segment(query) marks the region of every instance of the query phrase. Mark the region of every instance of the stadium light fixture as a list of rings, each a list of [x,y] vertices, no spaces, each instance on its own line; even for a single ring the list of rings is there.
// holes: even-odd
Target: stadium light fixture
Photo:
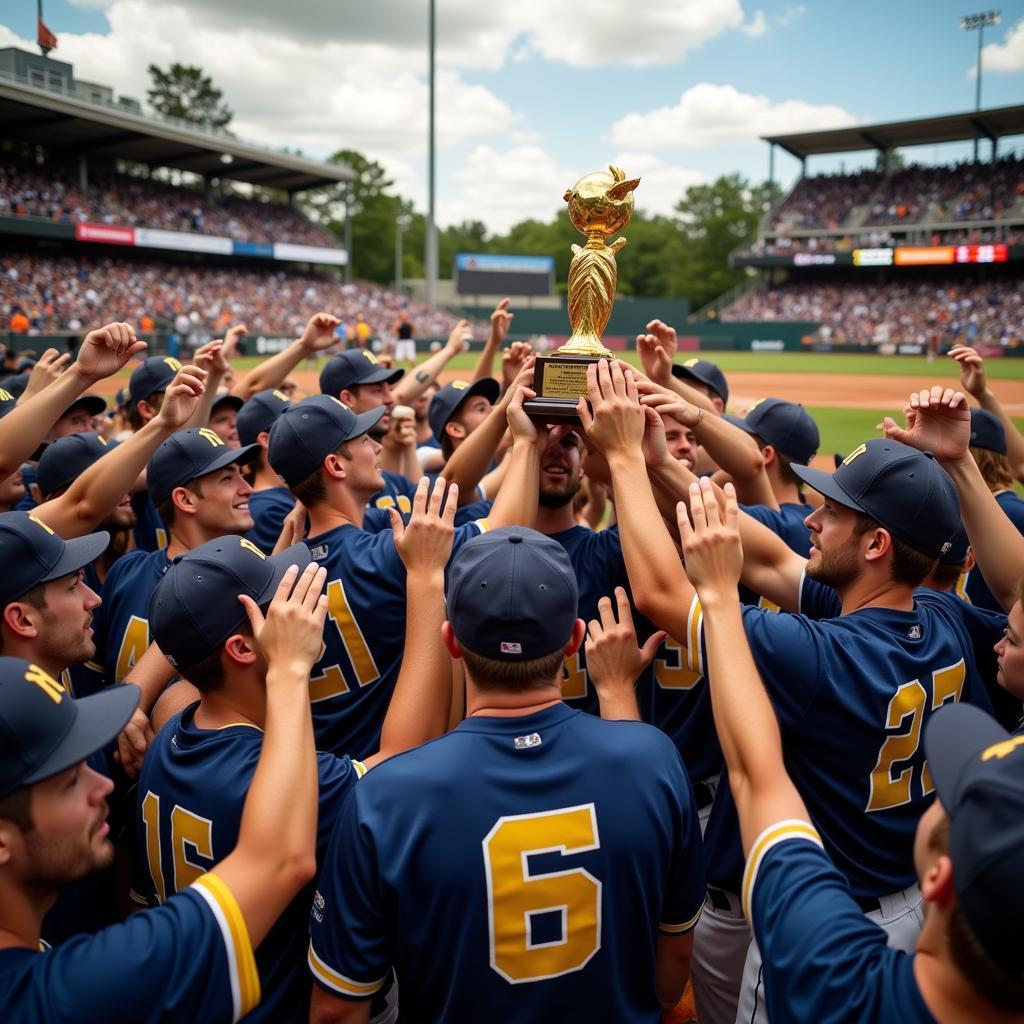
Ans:
[[[219,159],[221,163],[225,165],[229,165],[233,163],[233,155],[226,153],[222,153]]]
[[[984,28],[998,26],[1001,20],[1001,10],[990,10],[962,16],[960,22],[961,31],[978,31],[978,57],[977,55],[975,110],[977,113],[981,108],[982,53]],[[977,135],[974,140],[974,163],[978,162],[978,140]]]

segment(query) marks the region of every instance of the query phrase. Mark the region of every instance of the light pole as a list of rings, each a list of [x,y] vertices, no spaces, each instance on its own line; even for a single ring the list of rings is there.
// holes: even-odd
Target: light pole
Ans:
[[[428,133],[428,209],[426,229],[425,276],[425,298],[427,305],[434,307],[436,299],[436,290],[438,271],[438,254],[435,218],[435,47],[435,8],[436,0],[429,0],[428,13],[428,42],[429,94]]]
[[[412,217],[409,213],[403,212],[396,217],[395,224],[396,229],[395,236],[395,291],[400,294],[403,286],[403,235],[412,223]]]
[[[978,30],[978,54],[977,59],[975,109],[976,113],[981,110],[982,56],[983,34],[985,27],[993,27],[999,24],[1001,19],[1001,10],[989,10],[961,17],[960,26],[962,30],[967,31]],[[974,141],[974,162],[978,163],[978,139],[976,134]]]

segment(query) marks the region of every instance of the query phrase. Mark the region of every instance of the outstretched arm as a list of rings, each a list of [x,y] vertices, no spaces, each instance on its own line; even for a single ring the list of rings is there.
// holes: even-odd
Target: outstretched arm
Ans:
[[[487,340],[475,366],[472,378],[474,382],[485,377],[493,376],[493,367],[495,357],[506,337],[514,314],[508,312],[510,298],[504,298],[499,301],[490,317],[490,332]]]
[[[468,321],[460,320],[452,331],[445,345],[439,351],[416,366],[394,386],[393,392],[397,404],[411,404],[434,382],[445,367],[453,358],[465,349],[469,336]]]
[[[705,665],[710,688],[714,719],[739,817],[744,851],[748,856],[755,839],[769,826],[787,819],[809,820],[807,809],[785,769],[779,726],[746,638],[737,589],[744,557],[738,525],[739,514],[734,488],[728,483],[725,488],[725,511],[721,509],[708,480],[690,486],[689,517],[684,502],[680,502],[678,521],[687,568],[701,603],[706,651]]]
[[[1001,509],[985,483],[969,451],[970,431],[970,415],[965,396],[953,389],[934,386],[911,395],[905,410],[907,428],[901,428],[888,416],[884,421],[886,436],[924,451],[932,452],[956,485],[960,501],[962,519],[978,566],[991,592],[1004,610],[1009,611],[1014,604],[1016,587],[1024,576],[1024,539]]]
[[[414,497],[412,517],[406,527],[396,509],[389,510],[396,547],[407,571],[406,591],[407,595],[405,643],[400,673],[382,726],[380,750],[364,761],[368,769],[389,757],[441,735],[447,729],[452,699],[450,658],[441,640],[441,631],[445,616],[444,590],[446,565],[450,556],[454,534],[454,516],[458,501],[458,488],[453,486],[445,496],[445,481],[439,478],[428,498],[429,480],[425,477],[420,480]]]
[[[523,385],[514,390],[507,411],[508,424],[513,438],[505,479],[493,504],[488,520],[492,528],[515,525],[532,527],[536,519],[538,504],[540,461],[540,453],[568,428],[555,426],[550,431],[533,423],[523,409],[524,399],[535,397],[533,390]]]
[[[313,315],[307,323],[302,336],[281,352],[263,361],[241,379],[233,389],[232,393],[246,400],[262,390],[277,387],[300,361],[328,348],[336,342],[334,331],[341,321],[331,314],[322,312]]]
[[[240,909],[254,948],[264,937],[293,897],[316,873],[316,833],[319,785],[308,688],[309,673],[319,654],[328,601],[322,594],[327,571],[312,562],[300,576],[294,566],[286,572],[265,617],[249,597],[240,596],[250,619],[255,644],[267,663],[266,686],[266,719],[260,756],[244,806],[235,850],[211,870],[229,887]]]

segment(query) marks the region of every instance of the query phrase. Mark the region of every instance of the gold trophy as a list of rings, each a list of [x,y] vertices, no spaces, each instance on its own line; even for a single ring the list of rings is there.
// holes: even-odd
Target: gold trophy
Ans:
[[[601,336],[608,322],[616,291],[617,272],[615,255],[625,246],[627,239],[621,236],[608,246],[606,239],[624,228],[632,216],[634,205],[633,192],[641,179],[627,179],[621,169],[610,165],[609,172],[600,171],[587,174],[564,194],[572,223],[588,239],[584,246],[572,245],[573,256],[568,277],[568,311],[573,333],[569,341],[550,356],[539,356],[536,361],[533,388],[538,396],[524,404],[529,415],[545,422],[570,421],[579,422],[576,407],[578,398],[587,393],[587,367],[601,358],[610,358],[613,354],[601,343]]]

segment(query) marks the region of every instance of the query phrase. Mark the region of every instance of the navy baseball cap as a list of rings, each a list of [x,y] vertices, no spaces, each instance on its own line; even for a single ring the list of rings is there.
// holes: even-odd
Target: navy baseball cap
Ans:
[[[81,408],[88,412],[92,416],[102,415],[107,409],[107,402],[99,395],[86,394],[81,396],[73,402],[64,412],[61,416],[66,416]]]
[[[554,540],[529,528],[507,527],[490,531],[469,541],[458,551],[449,568],[446,598],[448,619],[460,644],[477,655],[496,660],[525,661],[552,654],[569,642],[577,617],[578,591],[575,572],[565,548]]]
[[[444,427],[455,415],[463,403],[473,396],[482,395],[493,405],[499,397],[500,387],[498,381],[490,377],[484,377],[474,382],[454,381],[440,388],[432,397],[428,410],[428,421],[435,439],[441,441],[444,435]]]
[[[302,482],[318,469],[327,455],[335,452],[340,445],[371,430],[388,411],[384,405],[358,415],[338,399],[330,395],[322,394],[310,396],[282,411],[271,428],[268,446],[268,458],[273,469],[290,485]]]
[[[77,433],[59,438],[48,445],[38,461],[36,481],[44,499],[67,487],[96,461],[118,446],[118,441],[108,441],[96,433]]]
[[[960,911],[987,954],[1006,971],[1018,976],[1024,971],[1024,943],[1020,942],[1019,923],[1024,913],[1024,890],[1020,885],[1020,866],[1024,853],[1024,735],[1010,735],[989,715],[970,704],[953,703],[938,710],[925,728],[925,752],[939,801],[950,820],[950,854],[954,865],[953,875]]]
[[[671,373],[679,379],[693,379],[709,387],[727,404],[729,391],[725,376],[719,367],[711,361],[697,358],[686,359],[682,364],[673,364]]]
[[[791,468],[796,475],[824,497],[869,516],[895,536],[919,552],[937,558],[949,550],[952,538],[961,522],[959,502],[955,485],[929,452],[923,452],[896,441],[885,439],[872,439],[854,449],[832,474],[806,466],[793,464]]]
[[[190,428],[177,432],[162,443],[150,459],[147,468],[147,479],[150,496],[154,505],[159,505],[168,498],[176,487],[184,486],[197,477],[216,471],[234,463],[245,465],[257,458],[259,445],[253,445],[231,448],[210,428]]]
[[[939,557],[940,564],[948,566],[960,566],[965,560],[971,544],[965,528],[961,522],[951,539],[949,549]]]
[[[147,399],[154,394],[165,391],[183,365],[173,357],[152,356],[147,358],[132,372],[128,385],[129,397],[132,402]]]
[[[320,375],[320,390],[322,394],[338,397],[341,390],[350,388],[355,385],[386,382],[393,385],[404,376],[404,369],[391,369],[381,366],[376,356],[369,349],[358,348],[343,352],[331,358],[323,368]]]
[[[729,417],[730,421],[748,434],[755,435],[790,458],[801,463],[807,462],[816,455],[820,444],[820,434],[816,423],[800,404],[774,398],[765,398],[756,403],[749,410],[745,419]]]
[[[216,396],[213,401],[211,407],[211,414],[216,410],[226,405],[230,406],[237,412],[244,406],[244,400],[240,397],[229,392],[224,392]]]
[[[32,512],[12,511],[0,514],[0,564],[5,568],[0,577],[0,608],[22,596],[38,584],[66,576],[83,568],[101,555],[106,550],[110,536],[105,530],[65,541]]]
[[[13,393],[5,387],[0,386],[0,418],[2,418],[15,408],[18,396]]]
[[[22,372],[4,378],[0,385],[6,391],[15,397],[15,399],[20,398],[26,389],[30,373]]]
[[[970,446],[993,451],[999,454],[1006,455],[1007,451],[1007,444],[1004,426],[997,416],[986,410],[973,407],[970,411],[971,419],[971,425]]]
[[[21,658],[0,657],[0,798],[71,768],[111,742],[127,723],[139,702],[140,688],[131,684],[110,687],[90,696],[74,699],[61,683],[37,666]]]
[[[237,535],[227,535],[203,544],[175,560],[154,591],[150,606],[149,621],[154,639],[172,666],[184,672],[213,653],[247,620],[247,613],[237,597],[243,593],[262,606],[271,600],[283,575],[292,564],[304,569],[312,559],[305,543],[294,544],[276,556],[267,556],[251,541]]]
[[[279,415],[293,403],[287,394],[277,389],[269,389],[257,393],[247,400],[239,411],[236,424],[241,444],[246,445],[256,443],[259,434],[269,431]]]

